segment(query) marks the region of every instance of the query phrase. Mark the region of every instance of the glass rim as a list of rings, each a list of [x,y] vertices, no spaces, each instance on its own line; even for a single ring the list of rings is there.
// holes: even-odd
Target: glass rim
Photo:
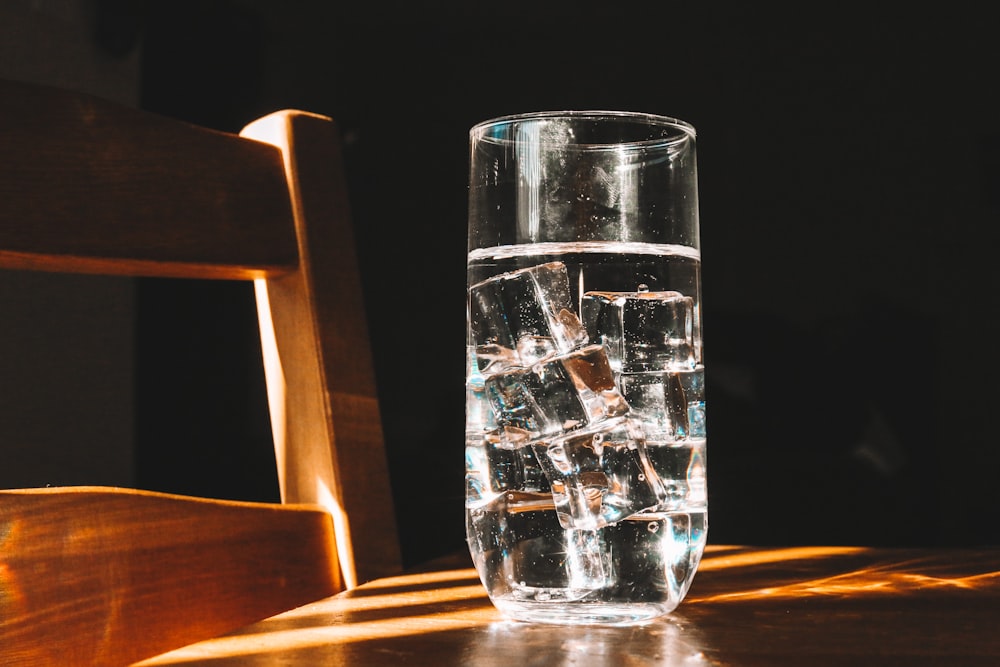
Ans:
[[[578,149],[607,149],[628,146],[644,147],[655,146],[668,146],[696,139],[696,130],[691,123],[674,117],[644,112],[613,110],[553,110],[521,113],[504,115],[481,121],[472,126],[469,131],[470,140],[485,141],[496,144],[516,144],[519,140],[486,135],[489,129],[504,126],[509,126],[526,121],[537,121],[550,119],[585,120],[618,120],[657,127],[670,128],[679,131],[676,136],[659,137],[637,140],[571,144]]]

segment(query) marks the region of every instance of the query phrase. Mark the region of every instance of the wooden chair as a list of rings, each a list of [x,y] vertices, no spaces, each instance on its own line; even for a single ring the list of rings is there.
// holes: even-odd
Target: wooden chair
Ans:
[[[212,636],[400,569],[400,556],[337,129],[332,119],[298,111],[280,111],[253,122],[238,135],[214,131],[76,93],[21,83],[0,82],[0,268],[121,275],[254,281],[282,504],[244,503],[99,487],[0,491],[0,663],[7,665],[114,665],[127,663]]]

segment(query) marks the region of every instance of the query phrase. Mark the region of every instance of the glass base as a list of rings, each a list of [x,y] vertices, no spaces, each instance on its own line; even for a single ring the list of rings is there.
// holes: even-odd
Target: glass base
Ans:
[[[645,623],[670,613],[675,609],[676,605],[661,603],[639,602],[632,603],[588,602],[548,602],[509,600],[497,599],[492,602],[504,617],[512,620],[525,622],[564,625],[589,625],[620,626],[635,625]]]

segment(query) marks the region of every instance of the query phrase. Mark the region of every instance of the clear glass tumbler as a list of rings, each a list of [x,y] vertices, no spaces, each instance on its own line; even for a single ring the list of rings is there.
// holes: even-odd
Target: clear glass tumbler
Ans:
[[[466,516],[468,544],[479,574],[496,608],[511,619],[552,623],[630,624],[669,613],[684,599],[701,559],[707,530],[705,402],[702,359],[699,228],[694,127],[680,120],[639,113],[577,111],[536,113],[498,118],[475,125],[470,132],[466,446]]]

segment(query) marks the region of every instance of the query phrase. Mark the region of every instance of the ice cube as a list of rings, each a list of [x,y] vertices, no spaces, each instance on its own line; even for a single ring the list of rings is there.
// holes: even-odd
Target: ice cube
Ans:
[[[552,262],[502,274],[473,285],[469,290],[469,321],[479,367],[483,373],[493,373],[516,367],[529,367],[552,355],[564,353],[586,344],[588,336],[571,304],[569,281],[565,265],[560,262]]]
[[[515,448],[546,438],[585,428],[602,421],[627,414],[629,407],[615,384],[614,376],[603,346],[592,345],[539,363],[530,368],[517,368],[486,376],[485,391],[493,411],[493,419],[498,426],[505,446]]]
[[[566,561],[565,566],[568,588],[572,590],[591,591],[608,587],[613,580],[613,551],[609,548],[600,531],[593,530],[568,529],[564,531]]]
[[[653,468],[646,455],[641,433],[629,419],[608,420],[601,429],[577,433],[533,445],[538,460],[549,481],[559,521],[564,528],[595,530],[614,523],[637,512],[657,506],[664,499],[664,491]]]
[[[551,492],[550,484],[531,447],[513,449],[503,446],[496,433],[489,433],[484,436],[466,432],[466,491],[467,507],[474,507],[490,501],[498,495],[509,492],[528,493],[550,496]]]
[[[497,447],[486,439],[473,440],[467,437],[466,448],[466,474],[467,498],[477,504],[509,489],[521,487],[524,479],[524,469],[518,451]]]
[[[587,292],[581,302],[582,319],[591,340],[605,344],[614,369],[618,372],[639,372],[691,368],[696,365],[693,313],[693,299],[675,291],[649,292],[641,284],[636,292]]]
[[[663,507],[668,510],[675,510],[705,508],[707,501],[706,468],[705,463],[706,441],[703,437],[673,443],[647,442],[646,452],[650,463],[656,472],[662,484],[665,495]]]
[[[473,346],[467,346],[466,406],[466,433],[483,433],[495,428],[493,414],[485,400],[485,380],[479,369],[477,357]]]
[[[632,373],[622,373],[619,378],[620,390],[636,417],[642,420],[647,438],[658,441],[674,441],[690,438],[705,438],[705,401],[702,369],[693,370]]]

